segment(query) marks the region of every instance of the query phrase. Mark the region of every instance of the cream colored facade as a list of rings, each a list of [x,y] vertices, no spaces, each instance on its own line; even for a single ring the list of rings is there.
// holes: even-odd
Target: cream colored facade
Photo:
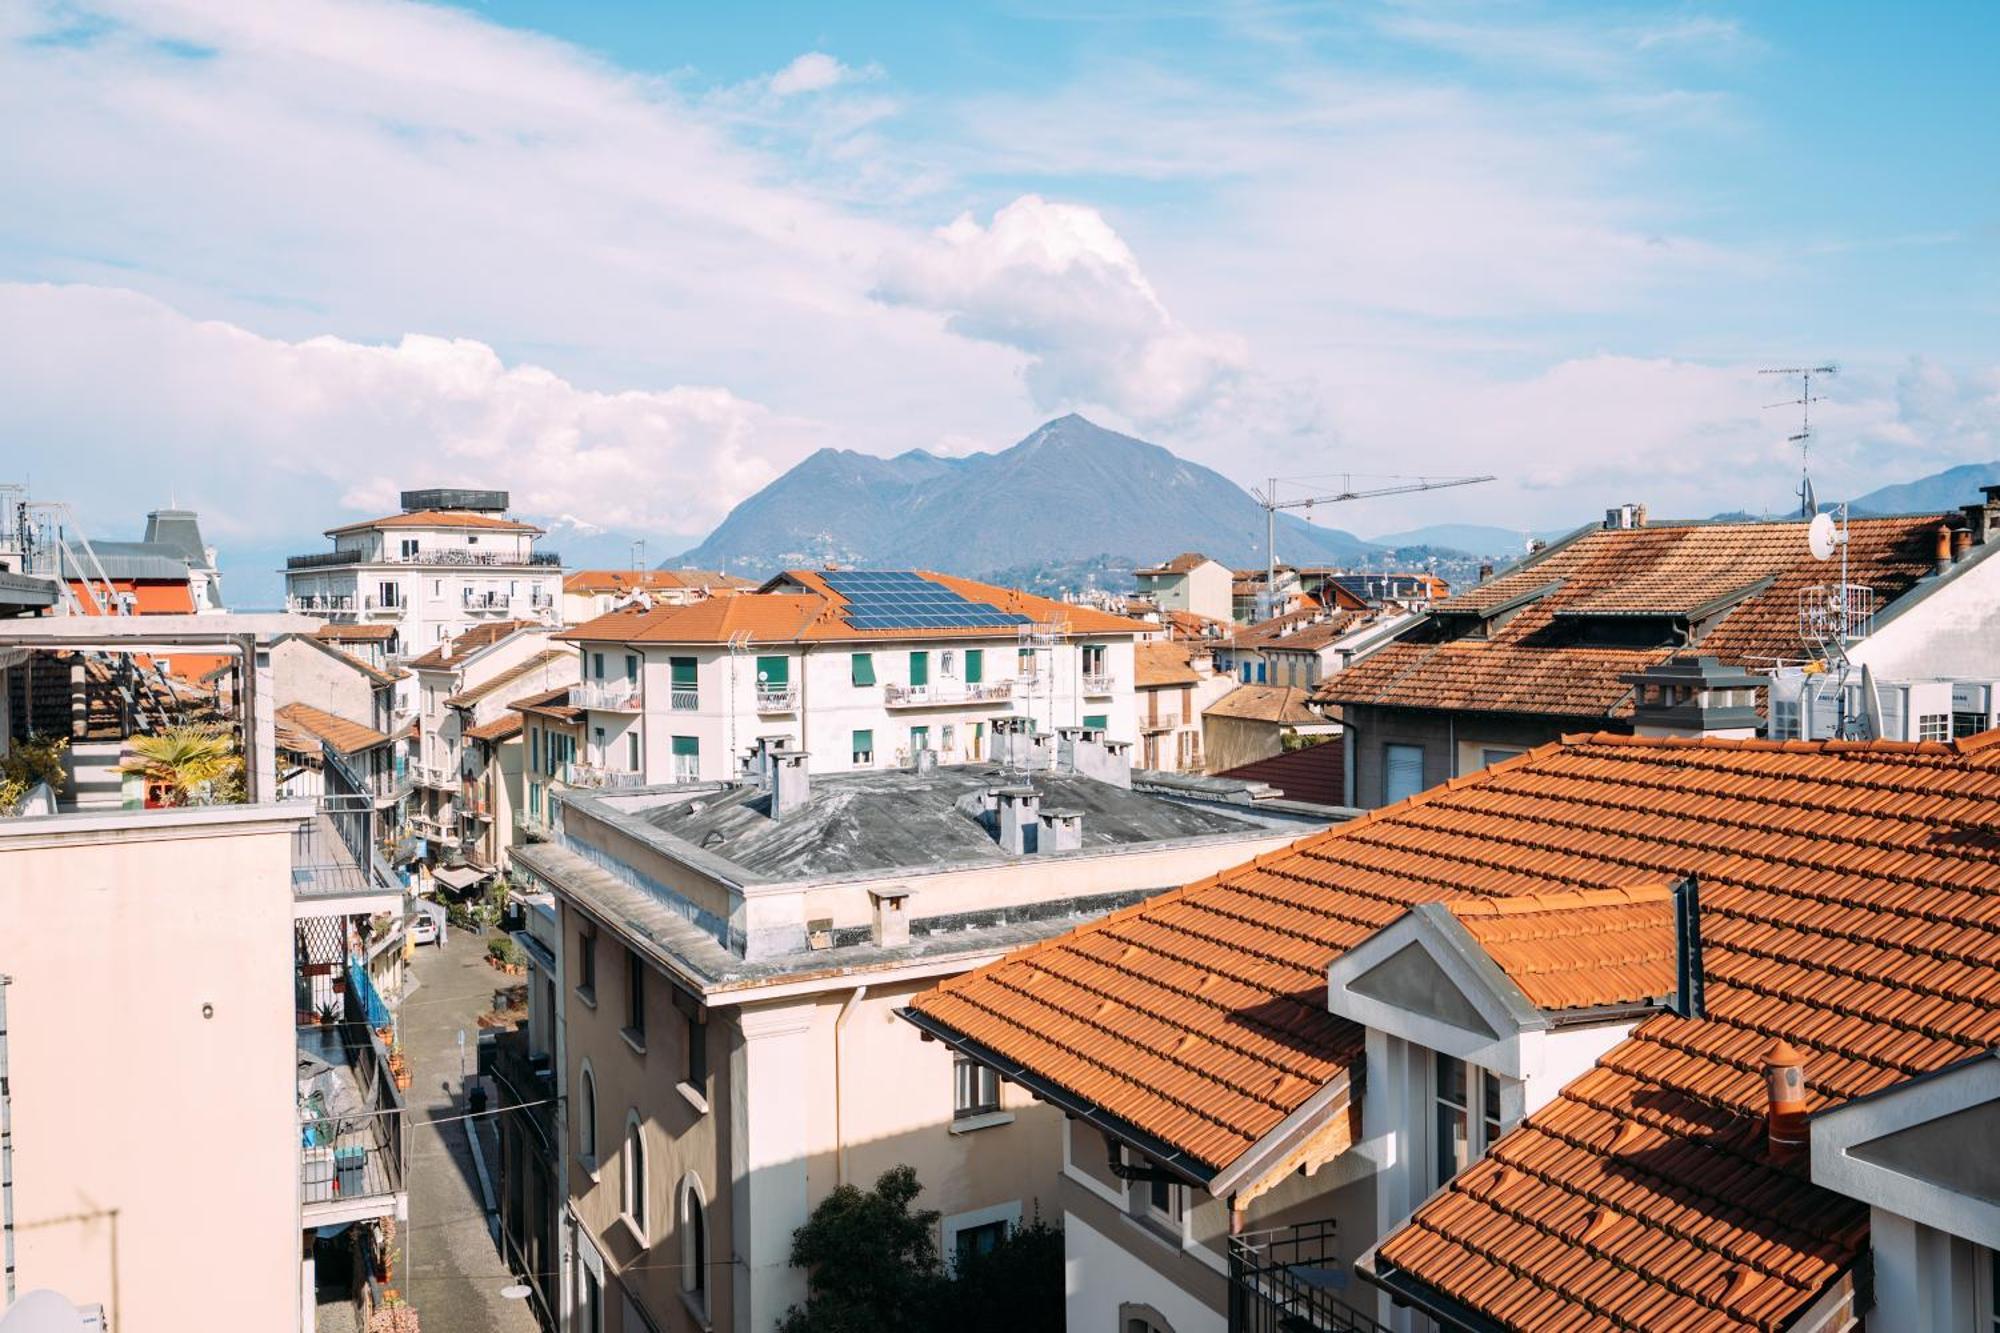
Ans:
[[[1234,610],[1231,593],[1234,576],[1229,568],[1217,561],[1203,557],[1181,570],[1165,566],[1135,571],[1135,581],[1139,596],[1151,598],[1162,611],[1183,611],[1222,621],[1231,620]]]
[[[81,1306],[103,1305],[109,1329],[206,1333],[218,1327],[279,1330],[299,1327],[302,1295],[299,1118],[295,1107],[290,838],[310,806],[247,806],[0,820],[0,974],[6,975],[7,1063],[13,1130],[14,1214],[19,1291],[50,1287]]]

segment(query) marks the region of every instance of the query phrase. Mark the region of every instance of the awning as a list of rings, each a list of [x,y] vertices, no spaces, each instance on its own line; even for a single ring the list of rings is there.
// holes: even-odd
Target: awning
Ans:
[[[438,883],[456,891],[462,891],[481,882],[493,873],[470,866],[452,867],[447,866],[434,869],[433,877]]]

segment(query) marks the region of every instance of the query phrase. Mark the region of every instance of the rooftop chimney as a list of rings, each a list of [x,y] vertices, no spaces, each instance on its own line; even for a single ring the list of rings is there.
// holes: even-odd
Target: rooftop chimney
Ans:
[[[1765,1055],[1764,1068],[1767,1096],[1767,1128],[1770,1151],[1775,1158],[1791,1158],[1805,1150],[1809,1140],[1809,1126],[1803,1074],[1806,1056],[1780,1037],[1775,1039]]]
[[[921,775],[934,773],[938,765],[938,752],[925,745],[915,750],[912,756],[912,768],[914,773]]]
[[[1014,855],[1027,855],[1037,850],[1039,804],[1040,793],[1031,786],[998,788],[998,840],[1002,850]]]
[[[1713,656],[1671,658],[1641,671],[1619,677],[1634,688],[1633,732],[1640,736],[1755,738],[1760,722],[1757,693],[1769,684],[1766,677],[1736,667],[1726,666]]]
[[[787,750],[770,752],[771,785],[770,812],[772,819],[782,819],[804,807],[810,799],[809,771],[807,767],[808,752]]]
[[[1955,564],[1965,559],[1972,547],[1972,535],[1968,528],[1960,527],[1952,530],[1952,559]]]
[[[1057,740],[1057,766],[1062,770],[1073,772],[1077,771],[1077,755],[1078,745],[1084,734],[1084,728],[1076,725],[1060,726],[1055,729]]]
[[[1131,785],[1131,746],[1129,742],[1110,740],[1102,729],[1084,729],[1076,746],[1073,772],[1078,776],[1129,789]]]
[[[1676,988],[1670,1010],[1683,1018],[1705,1018],[1705,970],[1702,953],[1698,881],[1694,875],[1688,875],[1674,885],[1673,906],[1676,940]]]
[[[1941,523],[1935,530],[1935,574],[1942,575],[1949,571],[1952,565],[1952,537],[1950,527]]]
[[[1082,824],[1083,815],[1081,811],[1068,809],[1045,809],[1040,812],[1036,851],[1042,853],[1079,850],[1081,846]]]
[[[910,889],[900,885],[872,887],[868,892],[873,906],[872,941],[877,947],[899,947],[909,943],[909,907]]]

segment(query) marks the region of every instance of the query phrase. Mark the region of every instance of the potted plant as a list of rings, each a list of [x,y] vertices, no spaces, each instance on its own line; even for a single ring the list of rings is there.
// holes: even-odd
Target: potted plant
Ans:
[[[339,1023],[341,1015],[337,1006],[333,1002],[329,1001],[319,1006],[317,1013],[318,1023],[323,1027],[334,1027]]]
[[[241,762],[235,753],[234,741],[225,729],[210,726],[186,725],[168,727],[157,733],[132,737],[127,744],[131,755],[118,766],[119,773],[139,775],[145,781],[147,807],[211,804],[226,799],[241,785]]]

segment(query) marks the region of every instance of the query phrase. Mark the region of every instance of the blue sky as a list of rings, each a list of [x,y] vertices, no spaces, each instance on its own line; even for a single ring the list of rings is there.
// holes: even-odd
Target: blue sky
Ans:
[[[1797,470],[1763,365],[1837,360],[1815,451],[1824,496],[2000,455],[2000,175],[1990,166],[2000,107],[1989,86],[2000,12],[1993,6],[1541,4],[734,6],[294,0],[261,6],[163,2],[17,5],[0,14],[0,114],[35,131],[0,141],[0,423],[9,475],[79,504],[95,530],[124,534],[169,494],[201,507],[222,544],[315,546],[319,529],[431,482],[507,485],[525,509],[648,536],[665,552],[811,450],[997,449],[1067,409],[1162,443],[1240,479],[1328,472],[1494,471],[1499,485],[1354,507],[1339,522],[1364,534],[1457,519],[1553,527],[1626,499],[1668,514],[1785,508]]]

